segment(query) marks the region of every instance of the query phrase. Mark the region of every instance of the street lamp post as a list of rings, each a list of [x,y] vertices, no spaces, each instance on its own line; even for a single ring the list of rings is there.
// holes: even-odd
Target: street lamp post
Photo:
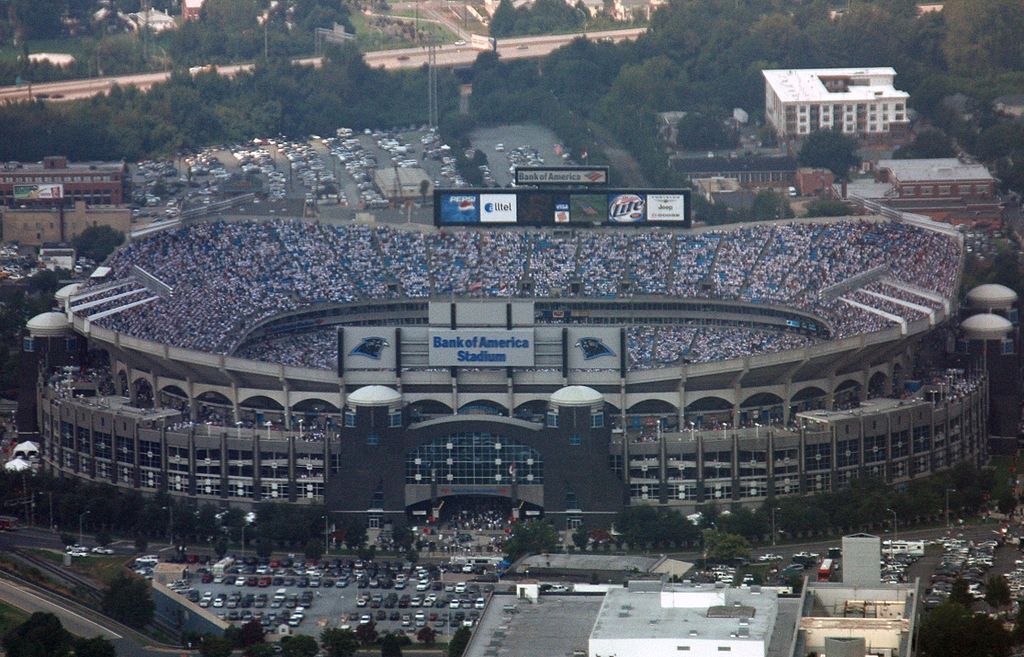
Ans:
[[[303,438],[303,425],[304,421],[301,417],[298,421],[299,431],[299,440],[301,441]]]
[[[84,545],[83,521],[85,516],[90,514],[91,510],[87,510],[79,515],[79,545]]]
[[[324,534],[324,555],[326,555],[329,549],[329,514],[323,515],[325,523]]]
[[[235,422],[236,430],[236,437],[241,440],[241,430],[243,423],[242,421],[237,421]]]
[[[779,508],[772,505],[771,510],[771,520],[772,542],[772,546],[775,547],[776,545],[777,532],[776,527],[776,512]]]
[[[168,536],[168,540],[169,544],[173,547],[174,543],[173,530],[174,526],[173,517],[173,504],[169,504],[169,505],[161,508],[168,510],[169,514]]]
[[[269,441],[271,437],[270,431],[273,423],[269,420],[268,420],[264,422],[264,425],[267,431],[267,440]]]

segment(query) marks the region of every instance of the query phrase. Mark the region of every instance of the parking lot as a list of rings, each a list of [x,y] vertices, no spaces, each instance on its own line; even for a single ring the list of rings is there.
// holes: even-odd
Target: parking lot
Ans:
[[[444,636],[461,626],[472,627],[480,617],[494,588],[494,583],[470,581],[483,573],[462,573],[461,568],[450,565],[422,565],[393,561],[332,560],[314,564],[288,560],[280,561],[258,560],[251,557],[229,565],[199,564],[189,565],[189,578],[172,583],[171,587],[194,604],[207,609],[224,620],[238,624],[258,620],[268,632],[287,624],[292,632],[317,636],[325,628],[338,627],[355,629],[359,625],[373,623],[378,632],[404,632],[414,637],[425,626]]]

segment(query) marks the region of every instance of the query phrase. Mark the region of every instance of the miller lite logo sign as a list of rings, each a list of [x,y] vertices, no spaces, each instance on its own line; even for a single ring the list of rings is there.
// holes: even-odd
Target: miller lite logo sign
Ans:
[[[646,205],[644,197],[636,194],[627,193],[610,196],[608,210],[608,221],[611,223],[640,223],[645,221],[645,207]]]

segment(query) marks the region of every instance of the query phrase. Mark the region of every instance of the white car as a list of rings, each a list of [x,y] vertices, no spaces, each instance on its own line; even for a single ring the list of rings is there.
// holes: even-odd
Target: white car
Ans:
[[[114,550],[110,548],[102,546],[97,546],[91,550],[93,554],[114,555]]]
[[[455,41],[454,44],[456,46],[465,46],[466,44],[466,42],[465,41],[460,39],[460,40]]]

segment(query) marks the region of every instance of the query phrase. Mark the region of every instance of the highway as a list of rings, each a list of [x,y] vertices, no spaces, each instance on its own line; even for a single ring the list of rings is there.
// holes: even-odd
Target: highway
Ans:
[[[0,87],[0,103],[26,101],[34,98],[55,101],[78,100],[109,92],[115,84],[123,87],[132,86],[144,91],[170,78],[170,71],[73,80],[30,85]],[[497,52],[502,59],[516,59],[544,57],[578,37],[618,42],[635,39],[645,32],[647,28],[632,28],[619,30],[503,39],[498,41]],[[428,63],[427,48],[402,49],[366,52],[363,57],[370,67],[381,67],[388,70],[417,68]],[[480,51],[467,46],[443,45],[436,49],[437,65],[447,67],[473,64]],[[254,69],[252,64],[217,66],[217,72],[228,77]],[[295,60],[297,64],[320,66],[323,58],[315,57]]]

